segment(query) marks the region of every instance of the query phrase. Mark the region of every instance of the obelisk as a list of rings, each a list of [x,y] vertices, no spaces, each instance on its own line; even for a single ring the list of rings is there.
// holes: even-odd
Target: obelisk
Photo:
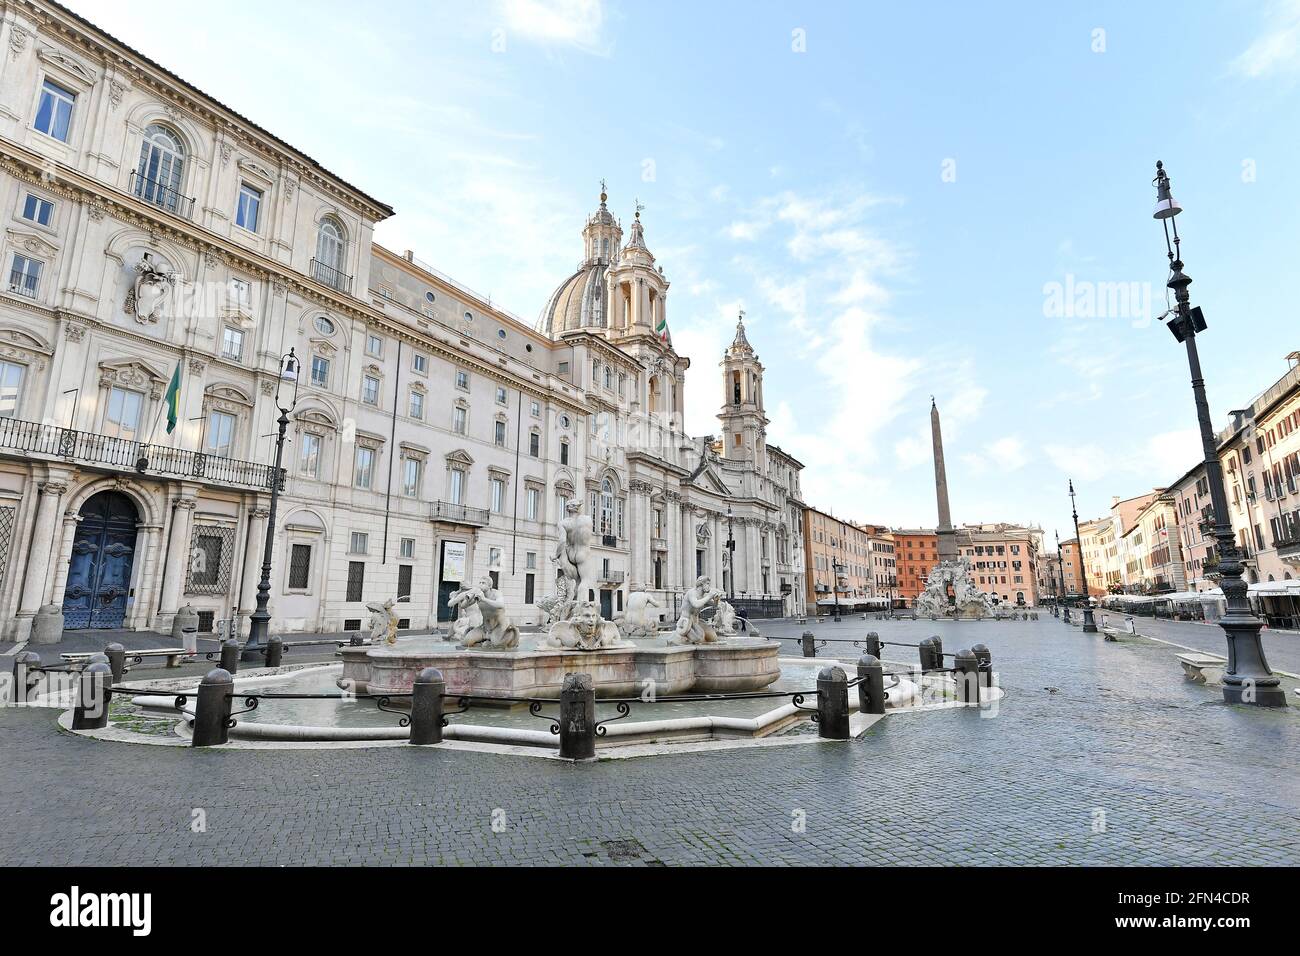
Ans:
[[[937,537],[938,555],[940,562],[957,560],[958,555],[955,532],[952,525],[944,460],[940,420],[935,402],[932,396],[931,422],[938,519]]]

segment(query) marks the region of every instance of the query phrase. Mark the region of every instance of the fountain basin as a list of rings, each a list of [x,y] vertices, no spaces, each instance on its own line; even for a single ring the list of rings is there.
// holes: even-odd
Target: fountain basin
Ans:
[[[579,672],[591,674],[597,697],[636,697],[651,687],[657,696],[691,693],[733,693],[760,690],[780,678],[780,642],[751,638],[699,645],[667,645],[662,639],[640,642],[634,646],[581,651],[528,647],[510,651],[462,649],[440,639],[410,638],[389,646],[342,649],[344,669],[339,685],[373,695],[409,693],[418,673],[429,666],[441,670],[450,694],[519,697],[558,698],[566,673]]]

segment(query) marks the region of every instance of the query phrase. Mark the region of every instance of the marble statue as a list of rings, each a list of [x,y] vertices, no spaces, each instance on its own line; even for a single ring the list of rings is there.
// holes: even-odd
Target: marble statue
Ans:
[[[607,648],[635,646],[621,639],[618,627],[613,623],[601,619],[598,606],[593,602],[579,602],[568,620],[554,622],[550,629],[548,636],[537,644],[539,648],[552,649],[557,648],[587,651]]]
[[[734,608],[728,601],[720,600],[717,605],[717,609],[714,619],[714,629],[719,637],[729,637],[734,636],[738,633],[736,627],[736,614]]]
[[[385,644],[392,645],[396,643],[398,627],[398,619],[393,611],[394,601],[390,599],[381,604],[377,602],[367,603],[366,608],[371,614],[369,625],[370,629],[370,640],[373,645]]]
[[[656,609],[663,607],[648,591],[638,590],[628,595],[627,608],[620,618],[616,616],[616,621],[624,638],[649,638],[658,636],[659,617]]]
[[[157,322],[164,301],[174,280],[174,276],[159,267],[153,262],[149,253],[145,253],[135,267],[136,274],[131,293],[130,309],[139,323]]]
[[[498,591],[493,587],[491,577],[485,576],[477,581],[474,587],[458,590],[449,601],[453,600],[458,608],[468,604],[475,605],[481,617],[481,622],[468,630],[457,647],[462,649],[483,645],[495,650],[505,650],[517,648],[519,643],[519,632],[506,612],[504,603]]]
[[[468,587],[462,587],[448,596],[448,606],[455,611],[455,617],[452,622],[445,640],[459,644],[463,642],[472,629],[481,627],[483,620],[477,604],[472,601],[462,599],[472,589]]]
[[[716,642],[719,636],[711,623],[701,620],[701,613],[708,607],[717,603],[722,597],[722,592],[712,587],[710,578],[706,575],[701,575],[697,580],[694,588],[684,592],[682,596],[682,613],[677,623],[674,635],[667,643],[672,644],[696,644]]]
[[[558,523],[561,535],[552,558],[559,571],[559,593],[554,620],[567,620],[577,609],[590,576],[589,571],[593,535],[591,519],[581,514],[580,506],[575,502],[570,502],[566,508],[566,517]]]
[[[917,615],[934,618],[947,617],[980,619],[992,613],[994,609],[990,596],[977,587],[971,577],[969,569],[964,560],[942,560],[930,570],[925,588],[915,601]]]

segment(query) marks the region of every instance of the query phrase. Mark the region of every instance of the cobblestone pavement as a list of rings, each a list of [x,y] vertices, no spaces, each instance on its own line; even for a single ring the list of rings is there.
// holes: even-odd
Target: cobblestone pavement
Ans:
[[[1217,691],[1185,682],[1168,646],[1144,642],[1111,644],[1049,619],[1036,622],[945,623],[850,620],[809,626],[821,637],[857,638],[871,628],[900,643],[940,632],[949,651],[981,640],[990,646],[1007,698],[991,718],[971,709],[889,716],[858,740],[671,755],[573,765],[550,760],[435,749],[199,751],[95,741],[56,731],[52,711],[0,709],[0,803],[8,815],[0,834],[0,864],[503,864],[1300,864],[1300,708],[1269,712],[1222,704]],[[789,623],[764,625],[771,636],[794,637],[804,628]],[[191,832],[192,809],[206,812],[206,832]],[[888,648],[889,659],[915,660],[912,648]]]
[[[1223,629],[1216,623],[1170,621],[1139,616],[1132,618],[1138,633],[1224,656],[1228,653]],[[1266,628],[1262,633],[1263,646],[1270,666],[1300,675],[1300,633]],[[1102,616],[1109,619],[1112,624],[1119,626],[1126,617],[1115,612],[1103,611]]]

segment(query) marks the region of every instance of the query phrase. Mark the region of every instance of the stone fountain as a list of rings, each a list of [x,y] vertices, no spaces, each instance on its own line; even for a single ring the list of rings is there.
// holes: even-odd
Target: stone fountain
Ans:
[[[591,520],[571,502],[552,561],[557,565],[557,593],[538,603],[551,614],[543,633],[523,636],[512,621],[501,596],[487,576],[453,594],[448,602],[458,613],[445,638],[438,635],[374,641],[370,647],[344,647],[341,688],[374,695],[410,693],[415,677],[427,666],[442,671],[449,695],[558,698],[566,673],[590,673],[598,697],[758,691],[779,678],[779,642],[735,634],[735,613],[705,575],[681,596],[681,614],[674,628],[661,630],[654,598],[643,592],[632,592],[627,611],[618,622],[601,619],[597,604],[580,598],[591,581]],[[372,634],[389,635],[391,605],[372,605]]]

